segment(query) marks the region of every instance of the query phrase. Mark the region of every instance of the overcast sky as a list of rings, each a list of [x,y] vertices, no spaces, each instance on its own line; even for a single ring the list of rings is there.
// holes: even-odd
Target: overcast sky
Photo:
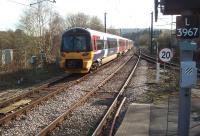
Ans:
[[[67,15],[69,13],[75,13],[82,12],[88,15],[92,15],[97,16],[102,20],[103,23],[104,19],[104,14],[106,11],[107,15],[107,26],[113,26],[116,28],[149,28],[151,21],[151,13],[154,9],[154,0],[57,0],[55,1],[57,2],[52,4],[54,9],[55,10],[59,12],[63,17]],[[2,30],[15,29],[17,25],[21,15],[23,15],[23,11],[27,8],[29,8],[29,6],[28,5],[34,0],[0,0],[0,30]],[[165,28],[170,28],[171,18],[171,16],[163,16],[160,13],[159,18],[161,18],[158,23],[154,23],[154,27]]]

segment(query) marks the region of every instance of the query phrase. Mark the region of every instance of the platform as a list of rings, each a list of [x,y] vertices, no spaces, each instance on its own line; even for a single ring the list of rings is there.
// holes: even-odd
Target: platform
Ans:
[[[115,136],[178,136],[177,132],[178,130],[178,102],[179,104],[178,93],[177,95],[173,95],[169,98],[159,102],[160,103],[152,104],[138,104],[134,103],[130,105],[129,106],[124,118],[118,130],[117,131]],[[199,104],[200,98],[200,91],[192,89],[192,93],[191,105],[190,124],[190,132],[189,136],[200,136],[200,102]]]
[[[150,118],[150,104],[141,104],[133,103],[131,104],[130,104],[127,111],[122,123],[119,128],[115,136],[149,136],[149,132]]]

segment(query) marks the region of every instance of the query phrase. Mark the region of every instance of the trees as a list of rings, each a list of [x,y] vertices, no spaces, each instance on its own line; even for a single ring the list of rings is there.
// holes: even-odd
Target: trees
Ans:
[[[70,28],[73,27],[83,27],[87,28],[89,23],[89,16],[84,14],[85,13],[79,13],[75,14],[69,14],[66,19],[67,26]]]
[[[49,23],[49,29],[45,36],[46,36],[46,44],[50,46],[49,47],[47,51],[48,52],[47,55],[49,59],[54,60],[55,60],[58,55],[59,57],[59,51],[61,40],[61,36],[63,32],[67,27],[66,26],[65,20],[56,12],[54,12],[53,14],[52,12],[52,16],[51,19]]]
[[[111,27],[107,28],[107,33],[113,34],[116,35],[120,35],[120,34],[113,26],[109,26]]]
[[[100,19],[96,16],[90,16],[83,13],[78,13],[76,14],[70,14],[66,17],[66,21],[68,28],[76,27],[80,27],[89,28],[99,31],[104,31],[104,27]]]
[[[48,1],[44,1],[38,2],[38,0],[32,0],[32,4],[30,8],[27,8],[21,16],[16,31],[0,32],[0,50],[8,48],[14,49],[14,56],[19,60],[24,62],[19,62],[21,67],[24,63],[27,67],[28,62],[32,56],[36,56],[40,61],[41,52],[44,52],[47,58],[47,61],[55,61],[58,56],[60,56],[59,52],[60,50],[61,36],[65,29],[73,27],[79,27],[90,28],[99,31],[104,31],[104,26],[101,20],[96,16],[90,16],[83,13],[71,14],[64,18],[52,8]],[[107,32],[115,34],[117,33],[114,29]]]
[[[90,28],[98,31],[104,31],[104,27],[101,21],[97,16],[94,16],[90,18],[89,25]]]
[[[34,51],[36,52],[40,52],[38,51],[44,50],[46,49],[45,40],[45,34],[48,29],[48,25],[51,15],[50,16],[51,10],[50,6],[49,6],[47,1],[43,1],[45,2],[39,2],[36,4],[31,6],[31,7],[24,11],[24,13],[21,17],[19,23],[18,28],[23,30],[29,37],[32,42],[37,50]],[[33,0],[32,2],[34,2]]]

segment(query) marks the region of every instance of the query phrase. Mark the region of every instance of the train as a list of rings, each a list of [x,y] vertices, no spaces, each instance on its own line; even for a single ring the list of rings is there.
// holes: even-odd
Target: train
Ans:
[[[60,67],[65,71],[71,73],[87,73],[91,71],[92,70],[96,69],[102,65],[116,58],[121,54],[125,53],[133,47],[134,42],[131,40],[115,35],[101,32],[87,28],[76,27],[67,30],[62,34],[61,45],[60,54],[61,52],[60,63]]]

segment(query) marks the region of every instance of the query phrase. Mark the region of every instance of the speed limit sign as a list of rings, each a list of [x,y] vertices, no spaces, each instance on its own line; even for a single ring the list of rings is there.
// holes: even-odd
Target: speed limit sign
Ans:
[[[160,50],[159,55],[159,59],[164,62],[169,62],[173,56],[173,55],[172,51],[168,48],[164,48]]]

